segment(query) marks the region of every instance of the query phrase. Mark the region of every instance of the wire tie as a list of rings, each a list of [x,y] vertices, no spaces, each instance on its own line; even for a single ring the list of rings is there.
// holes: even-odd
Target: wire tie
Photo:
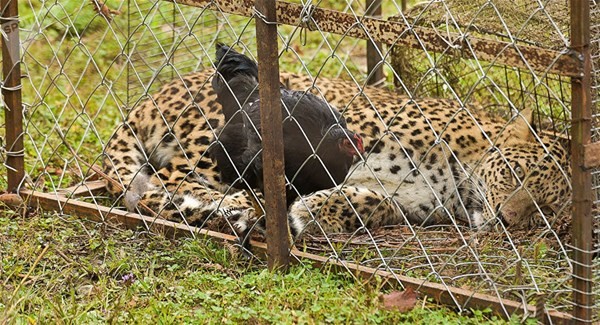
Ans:
[[[22,150],[16,151],[1,150],[5,153],[5,155],[8,157],[23,157],[26,155],[24,154],[25,150],[23,148]]]
[[[267,19],[265,15],[256,9],[256,7],[253,7],[253,14],[265,23],[269,25],[277,25],[277,22],[269,21]]]
[[[16,85],[18,86],[9,87],[5,86],[3,82],[0,86],[0,89],[8,91],[12,91],[21,90],[22,88],[22,84]]]
[[[300,42],[304,47],[307,43],[307,30],[312,31],[316,30],[318,27],[315,21],[312,16],[315,6],[311,4],[307,4],[303,6],[300,15],[300,20],[299,27],[301,28],[300,35]]]

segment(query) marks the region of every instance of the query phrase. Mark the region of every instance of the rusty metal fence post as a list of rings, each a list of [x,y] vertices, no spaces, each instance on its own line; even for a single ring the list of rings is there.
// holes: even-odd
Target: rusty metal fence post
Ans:
[[[263,174],[267,237],[267,246],[268,266],[271,270],[281,267],[285,268],[289,263],[289,251],[287,217],[287,209],[285,191],[285,180],[283,146],[282,115],[280,93],[278,54],[278,47],[275,0],[257,0],[255,4],[257,49],[259,73],[259,94],[261,102],[261,132],[263,148]]]
[[[2,28],[2,51],[3,81],[1,86],[5,112],[6,144],[6,160],[8,187],[8,192],[17,192],[24,177],[23,123],[21,89],[21,77],[20,64],[21,60],[20,51],[18,4],[18,0],[3,0],[0,2],[2,10],[0,20]]]
[[[579,323],[592,323],[594,302],[593,295],[592,252],[593,247],[592,238],[593,225],[591,211],[592,197],[591,171],[585,167],[584,147],[591,143],[591,82],[590,23],[589,19],[590,11],[590,0],[571,0],[571,49],[576,51],[583,68],[583,74],[571,78],[572,94],[572,127],[571,131],[572,139],[572,204],[573,270],[573,316]]]
[[[382,43],[378,42],[373,42],[369,40],[367,43],[367,73],[368,77],[367,84],[372,85],[376,85],[380,83],[385,77],[383,71],[383,67],[381,63],[383,59],[381,55],[382,47]],[[382,14],[382,5],[381,0],[366,0],[366,15],[375,17],[380,18]]]

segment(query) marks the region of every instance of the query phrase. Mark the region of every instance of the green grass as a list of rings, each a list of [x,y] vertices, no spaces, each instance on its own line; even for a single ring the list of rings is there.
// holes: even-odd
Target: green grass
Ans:
[[[413,311],[405,314],[382,309],[378,299],[380,293],[386,292],[380,283],[360,283],[348,275],[341,275],[313,268],[309,265],[293,266],[287,274],[268,272],[264,266],[204,239],[189,239],[171,240],[159,234],[152,235],[124,229],[118,225],[81,220],[75,217],[37,211],[31,212],[26,216],[4,209],[0,214],[0,259],[0,319],[12,323],[145,323],[149,322],[174,323],[244,323],[256,324],[273,323],[421,323],[501,324],[505,322],[490,314],[490,310],[473,312],[468,315],[461,315],[421,299]]]

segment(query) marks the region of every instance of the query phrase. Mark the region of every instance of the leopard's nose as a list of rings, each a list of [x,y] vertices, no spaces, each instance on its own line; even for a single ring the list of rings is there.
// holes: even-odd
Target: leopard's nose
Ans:
[[[495,209],[496,211],[496,216],[501,223],[506,227],[510,226],[509,225],[502,212],[501,210],[500,212],[500,204],[498,204]]]

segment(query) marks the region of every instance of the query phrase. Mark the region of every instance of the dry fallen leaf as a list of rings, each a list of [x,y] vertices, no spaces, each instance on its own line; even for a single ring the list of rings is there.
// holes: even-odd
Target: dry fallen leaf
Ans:
[[[94,10],[103,16],[109,21],[111,21],[114,14],[115,15],[119,15],[122,13],[118,10],[116,10],[109,7],[103,2],[98,0],[91,0],[91,4],[94,6]]]
[[[416,304],[417,300],[417,294],[411,287],[407,287],[404,291],[395,291],[388,294],[382,295],[379,296],[379,299],[385,309],[392,310],[397,310],[401,312],[407,312],[413,309]]]

